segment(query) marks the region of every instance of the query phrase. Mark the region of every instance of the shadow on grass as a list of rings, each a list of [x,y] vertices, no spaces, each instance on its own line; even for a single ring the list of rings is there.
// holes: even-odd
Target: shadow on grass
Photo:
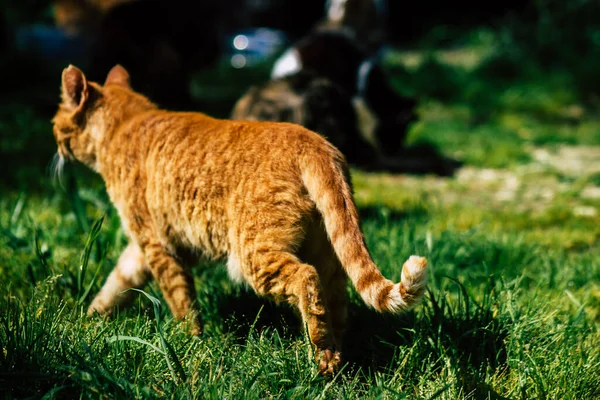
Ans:
[[[402,209],[392,209],[387,207],[375,206],[363,206],[358,208],[359,216],[361,221],[374,220],[381,224],[393,222],[404,222],[408,217],[415,218],[419,218],[427,216],[427,210],[423,207],[416,206],[414,207]]]
[[[221,318],[228,319],[223,325],[224,332],[234,332],[239,343],[244,343],[247,339],[251,331],[261,332],[265,329],[275,329],[282,338],[291,339],[296,339],[302,335],[302,327],[300,318],[296,310],[286,304],[277,304],[264,298],[259,297],[250,290],[240,290],[232,294],[222,297],[217,306],[217,313]]]
[[[401,368],[405,370],[402,375],[415,378],[428,373],[435,373],[450,368],[457,381],[448,383],[476,399],[504,399],[486,383],[486,377],[497,371],[503,372],[508,368],[505,341],[508,336],[507,327],[494,315],[495,300],[491,294],[478,303],[471,299],[464,287],[456,281],[459,287],[458,300],[449,300],[447,294],[429,292],[423,302],[421,313],[409,312],[399,315],[380,314],[358,302],[356,294],[349,308],[348,325],[343,343],[343,358],[347,364],[345,374],[361,376],[369,381],[380,373],[394,373],[395,369]],[[296,340],[304,334],[299,319],[290,307],[276,305],[251,293],[241,292],[220,298],[217,313],[223,317],[231,316],[225,331],[236,333],[240,343],[244,343],[252,329],[258,332],[266,328],[277,330],[281,337]]]
[[[431,174],[446,177],[452,177],[463,164],[461,161],[445,156],[431,143],[421,142],[413,145],[407,145],[401,149],[392,157],[386,157],[373,165],[355,166],[359,169],[369,172],[382,172],[421,175]]]
[[[54,339],[56,334],[53,330],[57,325],[58,314],[42,313],[37,317],[32,317],[31,314],[36,302],[24,303],[13,297],[0,298],[0,306],[3,311],[0,315],[0,343],[2,343],[2,352],[0,352],[0,398],[41,398],[43,394],[55,392],[62,390],[64,395],[68,391],[72,395],[58,398],[72,398],[79,397],[78,391],[67,384],[68,379],[64,374],[54,368],[54,360],[58,355],[62,356],[65,348],[56,348]]]
[[[433,371],[439,371],[450,366],[458,380],[449,384],[458,386],[463,394],[470,394],[477,399],[503,399],[485,383],[485,377],[495,370],[506,369],[507,354],[504,342],[507,336],[507,332],[501,321],[494,317],[492,309],[488,304],[477,304],[465,296],[456,304],[449,303],[446,295],[429,293],[422,305],[424,311],[421,315],[410,312],[397,316],[379,314],[363,305],[354,304],[350,312],[349,325],[344,341],[344,356],[351,370],[361,369],[372,377],[378,372],[394,373],[395,368],[405,368],[414,369],[402,375],[417,377],[427,373],[427,366],[433,363]],[[414,358],[404,363],[398,356],[398,350],[403,347],[412,347],[405,357]]]
[[[470,394],[476,399],[503,399],[503,397],[493,391],[485,381],[486,376],[498,370],[504,372],[508,369],[507,360],[507,352],[505,342],[508,336],[508,330],[504,323],[495,316],[496,300],[490,287],[484,299],[479,304],[469,296],[465,287],[450,277],[460,287],[457,301],[450,302],[446,294],[435,295],[430,290],[424,305],[424,317],[417,322],[415,330],[420,333],[420,351],[433,355],[432,359],[436,364],[436,369],[440,369],[449,363],[451,369],[455,371],[457,378],[456,384],[464,394]]]

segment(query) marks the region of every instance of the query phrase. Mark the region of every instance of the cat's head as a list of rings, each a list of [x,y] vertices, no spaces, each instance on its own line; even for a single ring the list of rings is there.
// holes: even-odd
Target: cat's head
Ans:
[[[125,69],[118,65],[111,69],[103,86],[87,80],[82,71],[70,64],[62,73],[61,94],[61,102],[58,110],[53,119],[53,132],[58,146],[59,166],[65,161],[77,160],[97,170],[97,151],[106,134],[118,124],[137,111],[150,108],[154,106],[148,99],[132,91],[129,82],[129,75]]]

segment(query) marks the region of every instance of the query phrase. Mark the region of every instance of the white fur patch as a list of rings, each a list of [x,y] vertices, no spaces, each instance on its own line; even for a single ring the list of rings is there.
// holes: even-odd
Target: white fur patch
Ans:
[[[395,284],[392,290],[389,295],[388,302],[388,308],[394,312],[398,312],[407,309],[408,305],[401,295],[400,288],[400,283]]]
[[[138,249],[130,246],[126,248],[126,249],[121,256],[118,263],[119,273],[120,271],[121,276],[131,282],[137,282],[139,278],[143,273],[144,268],[143,259],[140,254]]]
[[[244,282],[244,278],[242,273],[240,261],[232,255],[230,255],[227,262],[227,266],[228,274],[231,280],[236,283],[240,284]]]
[[[406,290],[414,293],[425,286],[427,279],[427,261],[425,258],[417,256],[411,256],[404,264],[401,279],[401,283],[395,284],[389,295],[387,305],[388,310],[394,312],[398,312],[412,308],[420,301],[420,298],[414,298],[409,304],[401,295],[401,286],[403,285]]]
[[[373,59],[367,59],[360,64],[357,74],[356,83],[357,87],[357,91],[360,96],[364,96],[367,86],[368,78],[370,73],[374,66]]]
[[[330,21],[338,23],[341,22],[344,17],[347,0],[329,0],[326,5],[328,18]]]
[[[103,130],[102,128],[97,126],[98,125],[93,125],[90,130],[91,131],[91,135],[95,140],[99,140],[102,138],[103,134]]]
[[[375,131],[377,124],[377,118],[375,114],[372,110],[366,103],[362,97],[358,96],[353,96],[352,101],[357,115],[358,121],[357,125],[360,129],[362,136],[372,145],[377,148],[379,145],[375,136]]]
[[[413,255],[406,261],[403,267],[402,274],[401,278],[407,288],[407,289],[412,286],[420,286],[424,285],[427,276],[426,273],[426,269],[427,263],[425,258]]]
[[[51,170],[53,175],[53,179],[58,182],[63,189],[65,188],[63,180],[63,173],[65,162],[64,158],[58,151],[54,156],[52,160],[51,166]]]
[[[281,78],[298,72],[302,69],[302,65],[299,52],[294,48],[289,48],[275,63],[271,75],[271,79]]]

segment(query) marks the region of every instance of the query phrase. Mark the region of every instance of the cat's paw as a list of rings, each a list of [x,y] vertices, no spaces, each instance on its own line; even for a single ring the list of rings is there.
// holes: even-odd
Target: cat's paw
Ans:
[[[87,316],[90,317],[97,315],[103,316],[109,314],[109,310],[106,306],[100,299],[96,298],[95,298],[90,305],[87,310]]]
[[[203,322],[201,318],[198,313],[192,312],[184,318],[183,322],[185,323],[187,332],[193,336],[200,336],[203,332]]]
[[[203,331],[203,327],[199,324],[195,323],[191,325],[190,330],[190,334],[193,336],[199,336],[201,335]]]
[[[317,357],[318,365],[318,371],[320,375],[327,377],[331,377],[336,374],[339,370],[341,365],[341,357],[340,352],[329,349],[320,350]]]

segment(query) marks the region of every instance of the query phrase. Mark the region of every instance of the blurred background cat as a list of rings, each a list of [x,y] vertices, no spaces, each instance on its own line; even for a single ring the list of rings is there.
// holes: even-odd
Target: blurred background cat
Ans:
[[[401,94],[402,80],[397,78],[392,86],[383,63],[388,48],[412,40],[437,23],[440,15],[458,26],[467,18],[485,19],[487,14],[483,10],[467,13],[473,7],[465,0],[432,11],[426,4],[407,4],[382,0],[315,0],[280,2],[269,0],[186,1],[182,0],[53,0],[52,19],[57,31],[38,26],[20,29],[18,42],[44,56],[84,66],[92,79],[100,79],[113,64],[120,63],[133,73],[133,86],[162,107],[180,110],[205,110],[216,116],[243,119],[279,120],[295,122],[318,131],[344,150],[351,163],[366,169],[383,169],[400,172],[451,174],[459,164],[440,157],[433,148],[406,148],[406,135],[418,115],[418,101],[414,92],[409,96]],[[225,66],[242,70],[235,76],[244,78],[232,89],[222,86],[228,79],[221,77],[220,86],[209,72],[198,81],[200,71],[225,70]],[[272,65],[271,83],[259,70],[266,65]],[[241,101],[231,114],[227,112],[237,100]],[[498,12],[498,5],[492,5],[491,16]],[[192,92],[202,90],[202,97]],[[301,69],[304,74],[293,78]]]
[[[451,174],[459,164],[441,157],[432,149],[423,149],[415,154],[404,147],[406,136],[411,123],[417,119],[416,109],[417,99],[400,95],[390,84],[389,80],[380,64],[381,48],[385,42],[383,12],[377,12],[386,6],[384,1],[362,0],[333,0],[327,2],[325,18],[277,59],[271,73],[272,80],[252,87],[237,103],[231,115],[233,119],[269,120],[292,122],[302,125],[325,136],[345,154],[349,162],[365,169],[398,172]]]

